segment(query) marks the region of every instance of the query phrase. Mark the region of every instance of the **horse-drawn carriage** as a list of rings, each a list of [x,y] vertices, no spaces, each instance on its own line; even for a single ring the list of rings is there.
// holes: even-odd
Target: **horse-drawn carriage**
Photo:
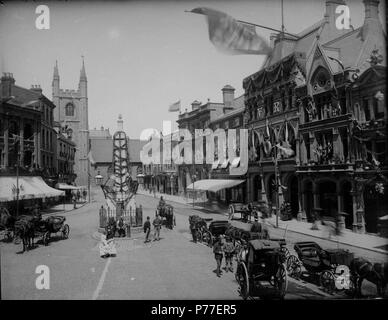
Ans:
[[[288,280],[286,268],[281,259],[282,254],[280,244],[275,241],[255,239],[248,241],[244,253],[238,261],[236,277],[240,287],[240,294],[244,300],[250,297],[264,297],[269,294],[273,297],[284,298],[288,284]]]
[[[162,220],[162,225],[163,225],[172,230],[175,225],[176,225],[175,218],[173,211],[174,211],[172,206],[168,204],[163,204],[165,205],[158,205],[157,210],[157,215],[158,213]]]
[[[195,239],[195,241],[199,241],[205,243],[210,246],[212,246],[215,238],[221,235],[224,235],[226,231],[230,226],[230,223],[226,220],[219,220],[211,221],[214,219],[205,219],[195,215],[189,217],[190,229],[193,235],[193,239]]]
[[[46,246],[48,245],[51,237],[51,233],[61,233],[63,239],[67,239],[69,234],[70,229],[69,225],[64,223],[66,218],[62,216],[51,216],[43,220],[38,219],[33,216],[21,216],[16,220],[15,225],[15,237],[16,243],[19,238],[23,244],[23,252],[30,247],[34,245],[34,238],[37,237],[41,238],[42,243]]]
[[[351,262],[354,258],[354,254],[346,250],[340,249],[322,249],[316,242],[297,242],[294,247],[298,257],[294,255],[290,255],[287,259],[286,266],[290,276],[298,278],[309,278],[314,282],[321,286],[330,293],[334,292],[337,289],[336,282],[339,277],[343,277],[342,273],[344,269],[350,270],[348,268]]]

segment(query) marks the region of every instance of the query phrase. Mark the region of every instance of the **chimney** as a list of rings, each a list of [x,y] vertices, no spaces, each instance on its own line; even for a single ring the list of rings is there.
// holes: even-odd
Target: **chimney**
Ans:
[[[232,86],[228,85],[227,85],[222,88],[223,98],[224,109],[225,108],[231,108],[233,104],[234,98],[234,92],[235,90]]]
[[[341,0],[326,0],[326,8],[324,18],[328,21],[330,25],[335,26],[335,22],[337,15],[335,11],[336,11],[337,6],[342,5],[346,5],[345,1]]]
[[[12,85],[16,84],[15,83],[15,79],[13,78],[13,74],[11,73],[4,72],[2,77],[1,78],[1,95],[4,99],[5,98],[12,96]]]
[[[30,90],[40,94],[42,93],[42,89],[41,89],[40,85],[31,85],[31,86]]]
[[[201,104],[202,103],[196,100],[191,104],[192,106],[192,110],[196,110],[199,109],[199,108]]]
[[[363,0],[364,5],[365,9],[365,13],[364,24],[362,28],[362,37],[365,41],[365,39],[368,33],[373,33],[379,32],[380,28],[379,13],[378,8],[379,4],[379,0]]]

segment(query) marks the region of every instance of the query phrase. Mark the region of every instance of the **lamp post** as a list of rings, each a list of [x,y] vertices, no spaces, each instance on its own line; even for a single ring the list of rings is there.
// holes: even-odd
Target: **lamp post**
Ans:
[[[193,184],[193,208],[195,205],[195,201],[194,197],[195,191],[195,184],[196,176],[195,172],[192,176]]]

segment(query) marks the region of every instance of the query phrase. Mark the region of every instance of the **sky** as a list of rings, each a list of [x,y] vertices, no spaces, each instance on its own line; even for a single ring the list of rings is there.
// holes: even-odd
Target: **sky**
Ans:
[[[222,87],[228,84],[236,88],[235,97],[243,94],[242,83],[243,79],[261,68],[264,57],[256,55],[225,55],[216,50],[209,40],[205,16],[184,12],[193,8],[207,6],[224,12],[237,19],[280,29],[281,23],[281,0],[260,0],[169,1],[30,1],[12,2],[2,0],[6,4],[0,7],[0,71],[13,73],[17,85],[30,88],[31,84],[39,84],[48,98],[52,99],[51,87],[54,63],[57,59],[62,89],[77,89],[83,55],[88,81],[89,128],[110,128],[111,133],[116,132],[118,115],[123,114],[124,129],[131,138],[139,138],[143,129],[150,128],[161,130],[163,120],[177,121],[179,112],[168,113],[168,106],[180,99],[182,104],[181,110],[191,110],[191,104],[195,99],[204,103],[209,99],[213,102],[222,102]],[[298,33],[324,17],[325,0],[284,0],[284,23],[287,32]],[[34,11],[39,4],[46,4],[50,10],[50,30],[38,30],[34,22],[38,16]],[[361,0],[348,1],[352,25],[356,28],[362,24],[364,17],[364,8]],[[271,31],[256,27],[256,32],[268,39]],[[380,1],[380,17],[385,12],[384,1]]]

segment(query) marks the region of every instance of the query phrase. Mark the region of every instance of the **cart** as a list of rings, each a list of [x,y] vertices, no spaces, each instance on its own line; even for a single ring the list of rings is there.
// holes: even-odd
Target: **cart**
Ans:
[[[258,297],[263,298],[269,296],[283,299],[286,293],[288,285],[288,279],[286,267],[281,261],[280,245],[277,241],[261,240],[248,240],[245,253],[238,262],[236,273],[236,278],[239,284],[241,297],[244,299],[251,297]]]
[[[70,229],[69,225],[64,223],[67,219],[63,216],[51,216],[36,225],[35,230],[34,230],[36,235],[40,236],[44,245],[47,246],[51,237],[52,232],[53,233],[61,233],[62,239],[67,239],[69,235]]]
[[[157,211],[157,212],[162,219],[162,225],[163,225],[172,230],[175,225],[176,225],[175,221],[175,217],[173,211],[173,206],[169,205],[170,204],[166,204],[162,206],[158,206]]]
[[[348,268],[351,262],[354,258],[354,254],[347,250],[339,249],[322,249],[316,242],[297,242],[294,247],[295,250],[298,256],[290,255],[287,259],[286,264],[287,270],[292,277],[299,278],[303,278],[319,285],[325,289],[328,293],[332,293],[337,289],[336,282],[342,271]]]

